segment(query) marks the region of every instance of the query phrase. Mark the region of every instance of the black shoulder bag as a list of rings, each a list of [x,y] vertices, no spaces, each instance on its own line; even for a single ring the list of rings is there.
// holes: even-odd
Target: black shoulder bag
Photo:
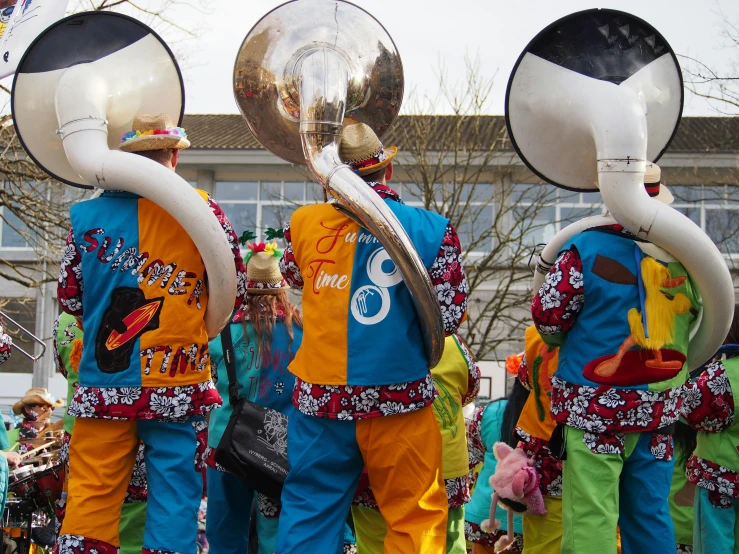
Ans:
[[[279,500],[284,482],[288,472],[287,455],[287,416],[270,408],[255,403],[239,396],[239,387],[236,373],[230,324],[220,333],[228,377],[229,402],[233,409],[229,422],[216,450],[215,459],[219,465],[242,480],[253,489],[275,500]]]

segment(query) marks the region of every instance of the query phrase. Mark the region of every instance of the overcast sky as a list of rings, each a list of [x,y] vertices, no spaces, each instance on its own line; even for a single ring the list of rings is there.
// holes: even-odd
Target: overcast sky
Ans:
[[[415,87],[418,92],[434,93],[437,84],[434,69],[442,58],[453,81],[464,77],[464,55],[479,55],[483,74],[489,77],[498,71],[488,113],[503,114],[505,88],[512,67],[523,48],[544,26],[569,13],[595,7],[614,8],[629,12],[646,20],[658,29],[677,53],[697,58],[715,68],[730,70],[739,59],[739,47],[730,50],[721,35],[725,18],[739,24],[739,0],[613,0],[606,2],[581,0],[354,0],[357,4],[370,12],[385,26],[397,45],[405,68],[406,94]],[[213,0],[213,13],[196,16],[203,28],[201,38],[185,47],[187,54],[183,67],[186,80],[187,113],[237,113],[232,91],[232,72],[235,56],[243,39],[250,29],[266,12],[282,3],[274,0]],[[708,115],[713,113],[702,99],[688,97],[685,107],[685,115]]]

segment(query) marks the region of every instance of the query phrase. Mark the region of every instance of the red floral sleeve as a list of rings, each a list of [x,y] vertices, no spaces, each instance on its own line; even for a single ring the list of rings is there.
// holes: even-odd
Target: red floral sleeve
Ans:
[[[482,436],[481,429],[483,416],[486,405],[482,405],[477,407],[472,417],[467,424],[467,431],[469,458],[469,469],[471,470],[479,464],[483,462],[486,449]]]
[[[466,362],[468,367],[468,383],[467,390],[462,399],[462,405],[465,406],[473,402],[479,393],[480,387],[481,371],[468,347],[461,338],[455,335],[455,339]]]
[[[284,240],[286,245],[280,260],[280,270],[283,276],[290,286],[298,289],[302,289],[304,285],[303,279],[293,251],[290,227],[289,223],[284,226]]]
[[[246,268],[241,254],[237,236],[230,222],[220,206],[215,200],[208,195],[208,204],[218,220],[226,235],[233,254],[237,276],[237,294],[234,309],[240,308],[246,297]]]
[[[462,263],[462,251],[460,241],[456,231],[450,222],[446,228],[437,257],[429,271],[430,278],[436,291],[441,310],[445,332],[448,336],[457,331],[464,318],[467,308],[469,287]]]
[[[63,253],[58,281],[57,294],[58,301],[63,311],[78,317],[82,317],[82,295],[84,288],[84,284],[82,279],[81,262],[81,254],[76,246],[73,229],[70,228],[66,241]]]
[[[712,364],[699,376],[697,380],[688,384],[688,389],[685,395],[682,407],[682,415],[690,426],[698,431],[716,433],[720,432],[730,427],[734,421],[734,403],[731,385],[723,365],[720,361]]]
[[[573,325],[584,304],[584,290],[582,262],[577,250],[573,248],[562,253],[549,271],[545,281],[539,291],[534,297],[532,305],[532,316],[538,331],[547,344],[557,346],[561,344],[565,334]]]
[[[0,366],[4,363],[9,359],[11,355],[12,343],[12,338],[7,334],[4,331],[2,323],[2,320],[0,320]]]

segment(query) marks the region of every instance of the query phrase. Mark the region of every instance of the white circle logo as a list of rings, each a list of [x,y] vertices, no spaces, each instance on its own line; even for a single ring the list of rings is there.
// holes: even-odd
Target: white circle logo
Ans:
[[[351,313],[359,323],[366,325],[372,325],[383,321],[389,313],[391,305],[390,295],[387,289],[402,282],[402,275],[384,248],[379,248],[370,255],[367,264],[367,275],[374,285],[365,285],[356,290],[351,301]],[[385,262],[392,262],[392,269],[389,273],[382,269]],[[379,309],[375,308],[376,304],[375,295],[379,295],[380,304]]]

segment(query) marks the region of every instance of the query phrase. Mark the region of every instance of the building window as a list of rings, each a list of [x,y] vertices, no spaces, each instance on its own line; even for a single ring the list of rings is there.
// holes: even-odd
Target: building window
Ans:
[[[10,359],[0,366],[0,373],[33,373],[33,361],[18,351],[18,347],[33,355],[36,344],[27,334],[21,331],[13,324],[3,318],[3,324],[5,328],[5,332],[11,335],[14,344]],[[10,317],[27,330],[34,332],[36,319],[36,298],[4,298],[0,297],[0,311]]]
[[[232,224],[238,237],[246,230],[251,230],[256,234],[258,243],[266,241],[266,232],[268,228],[278,229],[284,227],[294,210],[302,205],[324,201],[320,185],[310,182],[270,181],[246,182],[234,182],[220,181],[216,183],[215,198]],[[277,244],[284,246],[281,240]]]
[[[2,225],[0,229],[0,247],[7,248],[14,248],[27,249],[31,248],[25,237],[20,233],[28,231],[26,224],[19,219],[16,215],[5,207],[0,208],[0,218]]]

